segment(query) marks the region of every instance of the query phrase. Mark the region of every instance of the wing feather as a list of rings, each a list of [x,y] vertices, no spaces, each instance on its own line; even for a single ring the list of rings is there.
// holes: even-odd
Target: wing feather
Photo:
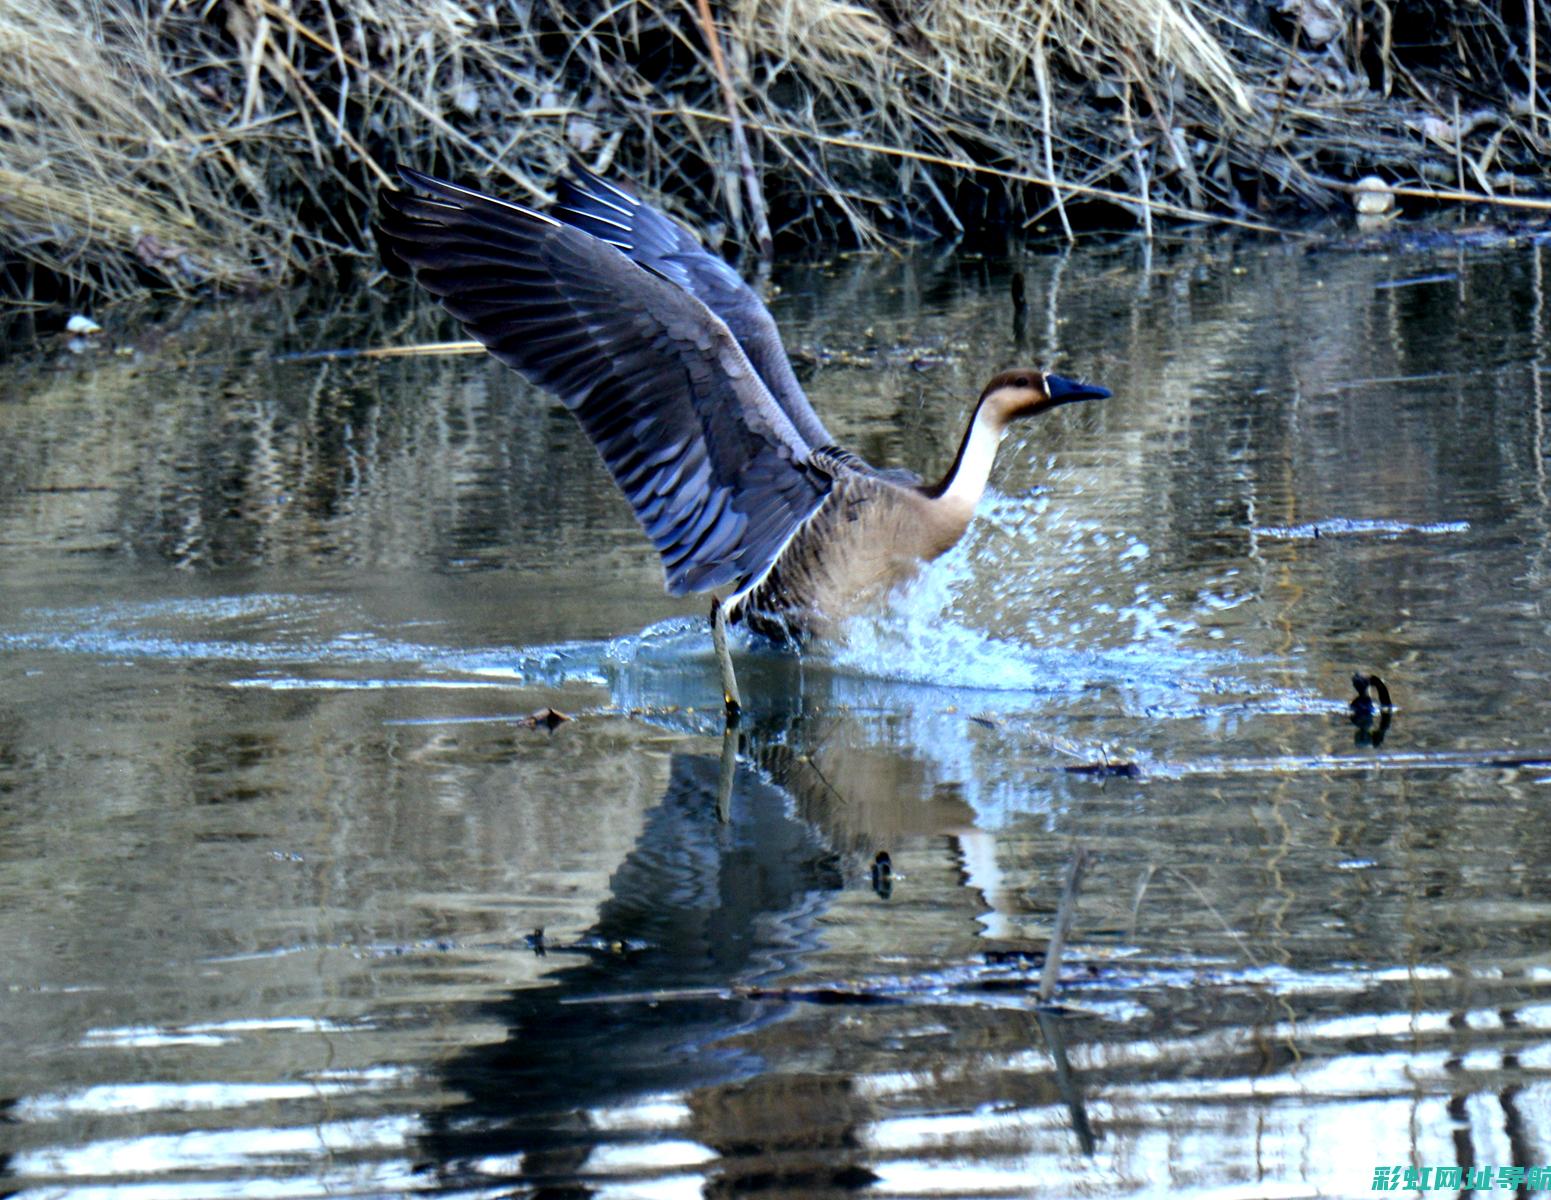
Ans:
[[[790,365],[775,322],[760,298],[727,262],[706,250],[688,229],[651,206],[573,161],[568,176],[557,180],[558,202],[551,215],[619,248],[635,262],[667,278],[698,298],[727,325],[764,383],[806,442],[817,449],[834,443],[809,402]]]
[[[635,262],[590,230],[410,170],[400,172],[415,191],[383,192],[378,232],[385,263],[414,275],[493,355],[561,398],[589,435],[664,561],[668,588],[674,595],[729,585],[739,591],[764,574],[799,527],[822,505],[833,480],[798,423],[774,395],[722,317],[669,274]],[[616,200],[594,225],[611,228],[624,204]]]

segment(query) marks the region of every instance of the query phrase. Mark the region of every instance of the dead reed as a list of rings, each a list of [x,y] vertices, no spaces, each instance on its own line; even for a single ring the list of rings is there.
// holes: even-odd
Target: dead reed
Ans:
[[[1312,211],[1346,211],[1357,179],[1375,174],[1394,187],[1408,210],[1491,203],[1551,212],[1551,7],[1538,0],[1396,5],[1380,0],[927,0],[728,0],[710,6],[720,46],[708,44],[703,1],[371,0],[347,6],[328,0],[18,0],[0,8],[0,251],[5,289],[14,296],[251,289],[374,262],[368,216],[395,159],[483,181],[494,189],[536,201],[569,152],[630,176],[674,208],[727,213],[733,239],[750,244],[765,211],[777,239],[861,244],[1014,225],[1060,229],[1206,219],[1273,228]]]

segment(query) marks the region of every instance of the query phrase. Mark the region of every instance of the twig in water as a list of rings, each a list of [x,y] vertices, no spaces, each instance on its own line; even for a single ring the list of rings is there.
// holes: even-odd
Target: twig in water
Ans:
[[[1055,925],[1046,952],[1046,957],[1040,980],[1038,992],[1040,1003],[1048,1003],[1055,989],[1065,942],[1070,929],[1082,877],[1086,870],[1091,856],[1085,847],[1079,845],[1074,851],[1056,916]]]
[[[1052,1056],[1058,1091],[1068,1108],[1073,1130],[1085,1155],[1092,1155],[1096,1141],[1087,1115],[1083,1096],[1070,1067],[1061,1023],[1053,1014],[1036,1010],[1035,1018]]]
[[[1156,864],[1149,864],[1139,878],[1135,891],[1130,923],[1127,936],[1128,940],[1134,942],[1139,922],[1140,908],[1151,881],[1157,870]]]

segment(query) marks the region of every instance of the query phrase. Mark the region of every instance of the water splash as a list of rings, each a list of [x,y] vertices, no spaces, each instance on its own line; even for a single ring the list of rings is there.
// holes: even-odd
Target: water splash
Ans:
[[[956,689],[1053,693],[1071,689],[1071,679],[1050,671],[1025,645],[967,626],[955,614],[960,591],[972,573],[968,555],[954,552],[926,566],[879,611],[854,617],[845,625],[836,644],[816,649],[816,656],[827,658],[838,671],[885,681],[932,684]]]
[[[1186,647],[1179,634],[1191,624],[1170,619],[1162,603],[1138,583],[1131,604],[1091,605],[1079,615],[1057,604],[1039,608],[1005,587],[988,589],[976,573],[982,551],[969,540],[922,569],[881,611],[852,619],[838,644],[816,650],[840,673],[887,682],[928,685],[953,691],[1040,697],[1069,696],[1100,688],[1118,689],[1139,709],[1195,703],[1203,693],[1261,690],[1247,681],[1222,674],[1241,661],[1235,653]],[[961,615],[970,596],[989,594],[1012,617],[1005,632],[996,635],[967,623]]]
[[[1195,718],[1231,710],[1309,712],[1312,699],[1239,676],[1245,660],[1229,648],[1205,648],[1186,641],[1193,624],[1141,579],[1129,583],[1130,599],[1076,603],[1076,588],[1051,592],[1049,566],[1125,571],[1148,554],[1144,545],[1123,535],[1061,526],[1060,538],[1033,539],[1046,557],[1023,562],[1022,545],[1008,547],[1008,524],[1020,521],[1020,505],[993,499],[990,523],[941,559],[929,564],[880,611],[851,620],[836,643],[810,645],[801,655],[774,650],[735,630],[738,654],[758,693],[776,703],[782,694],[798,703],[813,679],[823,679],[826,701],[868,711],[1020,713],[1098,693],[1097,706],[1126,716]],[[281,690],[458,687],[606,687],[614,704],[627,707],[717,707],[716,670],[704,619],[681,616],[617,638],[463,648],[405,636],[411,628],[377,629],[343,597],[259,593],[235,596],[163,598],[131,603],[28,610],[11,629],[0,628],[0,648],[88,656],[111,661],[209,662],[239,664],[251,671],[229,681],[235,686]],[[1118,596],[1111,578],[1105,594]]]
[[[267,593],[244,596],[167,599],[146,602],[32,610],[23,614],[22,627],[0,630],[0,649],[41,651],[119,661],[221,662],[264,667],[388,667],[437,675],[440,679],[311,679],[294,671],[232,681],[239,686],[291,689],[299,687],[427,686],[428,682],[455,683],[454,677],[497,679],[509,684],[606,683],[602,662],[609,643],[576,641],[529,647],[491,646],[469,649],[438,645],[358,628],[366,621],[339,600]],[[332,632],[319,632],[320,625],[357,626]]]

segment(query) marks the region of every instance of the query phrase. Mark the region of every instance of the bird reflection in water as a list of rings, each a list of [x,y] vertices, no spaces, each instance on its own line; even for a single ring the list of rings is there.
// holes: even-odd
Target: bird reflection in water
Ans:
[[[837,1017],[814,1018],[817,1004],[863,1003],[903,1013],[911,998],[868,994],[866,985],[812,984],[824,948],[820,921],[849,883],[887,897],[900,877],[878,837],[936,840],[973,825],[974,815],[953,789],[933,788],[926,764],[871,750],[837,717],[816,729],[800,721],[773,719],[726,731],[722,754],[674,754],[662,800],[649,812],[636,845],[614,873],[594,925],[576,942],[529,937],[529,947],[561,965],[538,987],[520,989],[478,1013],[507,1026],[502,1044],[467,1049],[445,1064],[443,1084],[466,1099],[429,1117],[421,1149],[442,1183],[490,1186],[493,1175],[514,1175],[539,1195],[580,1196],[620,1179],[597,1166],[636,1154],[647,1164],[652,1142],[691,1143],[709,1155],[707,1194],[740,1192],[754,1186],[813,1196],[846,1194],[875,1182],[868,1131],[888,1116],[886,1099],[856,1082],[890,1057],[865,1019],[843,1019],[862,1047],[824,1045]],[[1093,1143],[1057,1029],[1042,1038],[1060,1061],[1036,1086],[1067,1102],[1083,1149]],[[972,886],[930,896],[931,918],[974,930],[986,903]],[[1011,1022],[1020,1049],[1042,1040],[1031,1014]],[[666,1118],[620,1118],[647,1105],[677,1114]]]

